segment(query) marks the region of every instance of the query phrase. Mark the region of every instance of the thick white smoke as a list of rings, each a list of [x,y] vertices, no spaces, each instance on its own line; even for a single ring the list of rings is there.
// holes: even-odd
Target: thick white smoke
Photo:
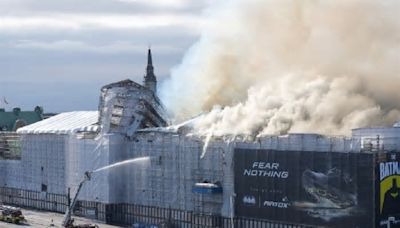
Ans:
[[[214,7],[206,12],[210,22],[203,33],[201,38],[186,54],[181,65],[172,70],[171,79],[162,87],[161,95],[167,107],[171,108],[177,119],[181,120],[205,111],[211,111],[201,116],[195,125],[198,132],[218,135],[231,134],[283,134],[289,132],[310,132],[336,134],[348,134],[352,128],[370,126],[390,125],[400,118],[400,34],[400,21],[398,17],[400,10],[400,0],[336,0],[332,1],[318,0],[231,0]]]

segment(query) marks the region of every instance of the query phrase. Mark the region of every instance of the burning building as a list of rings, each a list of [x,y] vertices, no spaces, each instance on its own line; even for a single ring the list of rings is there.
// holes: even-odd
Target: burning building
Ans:
[[[84,185],[74,214],[93,218],[116,224],[143,224],[176,227],[303,227],[316,226],[373,227],[386,226],[390,217],[396,222],[400,212],[398,207],[393,207],[399,189],[400,171],[398,164],[400,160],[400,129],[397,125],[387,128],[363,128],[353,130],[351,137],[339,137],[317,134],[264,135],[250,138],[242,136],[204,136],[193,131],[197,117],[179,125],[169,126],[163,106],[156,95],[157,82],[153,69],[151,54],[149,49],[147,70],[144,86],[129,80],[121,81],[104,86],[101,91],[98,111],[82,111],[63,113],[17,130],[20,156],[0,160],[0,201],[10,204],[60,212],[64,212],[68,206],[70,197],[75,191],[85,171],[93,171],[92,180]],[[100,169],[103,167],[135,158],[146,158],[130,165]]]

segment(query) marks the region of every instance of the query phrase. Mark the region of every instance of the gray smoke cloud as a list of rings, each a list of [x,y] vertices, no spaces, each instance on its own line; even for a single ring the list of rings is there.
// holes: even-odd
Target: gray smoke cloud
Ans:
[[[161,91],[161,97],[174,114],[177,120],[188,118],[202,112],[208,112],[199,117],[195,124],[196,130],[200,133],[217,135],[236,134],[256,135],[263,134],[284,134],[290,132],[308,132],[334,134],[348,134],[352,128],[371,126],[388,126],[400,119],[399,67],[400,53],[400,22],[397,18],[400,11],[400,1],[392,0],[337,0],[333,1],[311,0],[231,0],[212,7],[205,15],[210,19],[200,39],[186,54],[181,64],[173,69],[170,80],[165,83]]]

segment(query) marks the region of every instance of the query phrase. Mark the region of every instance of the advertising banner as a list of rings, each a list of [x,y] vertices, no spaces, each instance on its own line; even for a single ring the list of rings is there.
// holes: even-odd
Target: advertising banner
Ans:
[[[291,223],[314,225],[328,227],[374,227],[373,190],[374,160],[372,154],[324,152],[258,150],[252,149],[235,149],[234,159],[235,187],[236,198],[235,203],[235,210],[236,216],[273,220]]]
[[[377,154],[376,159],[376,188],[376,197],[376,217],[377,227],[400,227],[400,153],[384,153],[382,154]]]

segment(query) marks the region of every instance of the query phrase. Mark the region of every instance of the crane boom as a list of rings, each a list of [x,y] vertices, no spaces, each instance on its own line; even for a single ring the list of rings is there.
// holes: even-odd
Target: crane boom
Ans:
[[[65,214],[64,217],[62,225],[64,227],[73,227],[73,221],[71,218],[72,213],[74,208],[77,201],[78,196],[83,186],[83,185],[86,181],[90,181],[92,172],[86,171],[84,177],[84,178],[80,183],[75,194],[73,199],[70,205],[67,209]]]

